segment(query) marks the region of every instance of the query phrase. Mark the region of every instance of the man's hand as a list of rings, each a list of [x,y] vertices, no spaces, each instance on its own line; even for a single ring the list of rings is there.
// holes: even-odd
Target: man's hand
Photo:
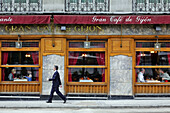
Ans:
[[[62,85],[60,85],[60,88],[62,88]]]

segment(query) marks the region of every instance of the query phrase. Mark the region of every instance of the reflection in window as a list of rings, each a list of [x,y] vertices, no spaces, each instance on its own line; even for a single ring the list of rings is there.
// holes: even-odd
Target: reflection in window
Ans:
[[[147,1],[143,0],[138,0],[135,2],[140,3],[145,3]]]
[[[170,75],[169,77],[170,73],[170,68],[144,68],[146,69],[138,68],[140,69],[136,69],[136,81],[139,82],[149,82],[147,83],[156,82],[170,82]]]
[[[26,3],[26,0],[16,0],[13,2],[18,3]]]
[[[39,42],[22,42],[22,47],[39,47]],[[16,47],[15,43],[16,44],[17,43],[13,42],[2,42],[2,47]]]
[[[145,52],[136,52],[136,64],[137,66],[142,65],[156,66],[157,65],[170,65],[170,52],[163,51],[159,52],[155,51],[149,51]]]
[[[8,67],[10,68],[6,67],[8,68],[2,68],[2,81],[38,81],[39,79],[39,68],[37,67]]]
[[[69,82],[105,82],[105,69],[101,68],[69,68],[69,72],[68,76],[69,76],[68,78]]]
[[[139,48],[153,48],[155,44],[155,42],[136,42],[136,47]],[[170,42],[160,42],[161,44],[161,48],[170,48]]]
[[[69,52],[69,65],[105,65],[105,53],[103,52]]]
[[[3,0],[4,3],[12,3],[12,0]]]
[[[90,42],[90,48],[105,48],[105,42]],[[69,47],[72,48],[84,48],[84,42],[69,42]]]
[[[70,0],[70,3],[77,3],[77,0]]]
[[[90,3],[94,2],[91,0],[81,0],[81,3],[86,3],[86,2]]]
[[[160,3],[160,0],[149,0],[149,3]]]
[[[98,4],[99,3],[104,3],[104,0],[96,0]]]
[[[13,65],[38,65],[39,63],[39,52],[21,51],[10,52],[12,51],[8,52],[2,52],[2,65],[8,65],[6,64]]]
[[[29,0],[30,3],[38,3],[38,0]]]

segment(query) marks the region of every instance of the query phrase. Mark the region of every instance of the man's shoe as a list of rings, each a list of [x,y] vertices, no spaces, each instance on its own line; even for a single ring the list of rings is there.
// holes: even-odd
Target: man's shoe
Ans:
[[[66,103],[66,99],[65,99],[63,103]]]
[[[52,101],[46,101],[46,103],[52,103]]]

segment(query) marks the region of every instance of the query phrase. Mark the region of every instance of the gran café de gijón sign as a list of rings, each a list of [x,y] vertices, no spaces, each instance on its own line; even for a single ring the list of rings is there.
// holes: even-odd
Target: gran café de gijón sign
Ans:
[[[61,90],[65,95],[69,93],[82,94],[80,93],[95,94],[117,95],[128,96],[132,96],[136,94],[165,94],[170,93],[170,89],[168,80],[165,82],[157,78],[155,69],[164,70],[169,74],[169,58],[170,50],[169,46],[170,40],[170,27],[170,15],[2,15],[0,18],[0,45],[1,51],[0,58],[1,56],[0,67],[0,93],[37,93],[41,95],[48,95],[50,89],[48,88],[51,84],[46,79],[51,76],[53,65],[59,65],[59,70],[63,85],[64,86]],[[144,78],[146,82],[139,82],[138,73],[141,68],[145,69]],[[160,50],[154,50],[154,45],[158,36],[158,42],[160,42],[162,46]],[[164,29],[162,31],[156,32],[154,26],[158,25]],[[64,30],[60,28],[64,26]],[[12,79],[8,78],[12,75]],[[19,46],[15,44],[21,44]]]

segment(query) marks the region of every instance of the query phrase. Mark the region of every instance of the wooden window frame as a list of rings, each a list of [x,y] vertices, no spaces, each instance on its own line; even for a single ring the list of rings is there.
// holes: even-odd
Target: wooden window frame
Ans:
[[[79,40],[81,41],[73,40],[69,40],[71,41],[67,41],[67,49],[68,47],[67,52],[67,61],[66,68],[67,66],[66,76],[67,74],[66,81],[67,85],[107,85],[108,80],[107,82],[108,73],[107,71],[108,65],[108,61],[107,54],[108,56],[107,50],[108,46],[107,48],[107,41],[89,41],[92,42],[105,42],[105,48],[87,48],[89,49],[83,48],[69,48],[69,42],[85,42],[82,40],[83,41]],[[85,51],[90,52],[94,52],[92,51],[99,52],[105,52],[105,66],[69,66],[69,52],[71,51],[77,51],[82,52],[80,51],[87,52]],[[69,68],[105,68],[105,82],[69,82],[68,79],[68,72]]]
[[[154,51],[154,47],[152,48],[136,48],[136,42],[155,42],[156,44],[156,40],[146,40],[148,41],[144,40],[136,40],[134,45],[135,49],[135,55],[134,53],[135,57],[134,55],[135,60],[135,64],[134,69],[143,68],[170,68],[170,64],[169,66],[136,66],[136,52],[139,51]],[[136,76],[135,72],[136,74],[135,70],[134,73],[135,85],[139,84],[140,86],[140,84],[144,85],[151,84],[170,84],[170,82],[166,82],[154,83],[146,83],[148,82],[144,83],[141,83],[136,81],[136,79],[135,74]],[[169,51],[170,53],[170,48],[161,48],[160,52],[161,51]],[[162,42],[170,42],[170,40],[159,40],[160,44]]]
[[[0,60],[0,83],[15,83],[13,84],[18,83],[29,83],[27,84],[31,83],[29,84],[36,83],[40,83],[41,79],[40,81],[40,70],[41,72],[40,68],[41,60],[40,61],[41,57],[40,49],[41,45],[40,44],[40,40],[22,40],[22,42],[37,42],[39,43],[39,47],[24,47],[20,48],[10,47],[2,47],[2,42],[15,42],[18,40],[1,40],[0,43],[1,50],[0,53],[0,58],[2,58],[2,52],[5,51],[35,51],[39,52],[39,64],[37,65],[2,65],[2,61],[1,63],[2,60]],[[2,81],[2,71],[1,73],[3,67],[38,67],[39,69],[39,80],[37,81]]]

